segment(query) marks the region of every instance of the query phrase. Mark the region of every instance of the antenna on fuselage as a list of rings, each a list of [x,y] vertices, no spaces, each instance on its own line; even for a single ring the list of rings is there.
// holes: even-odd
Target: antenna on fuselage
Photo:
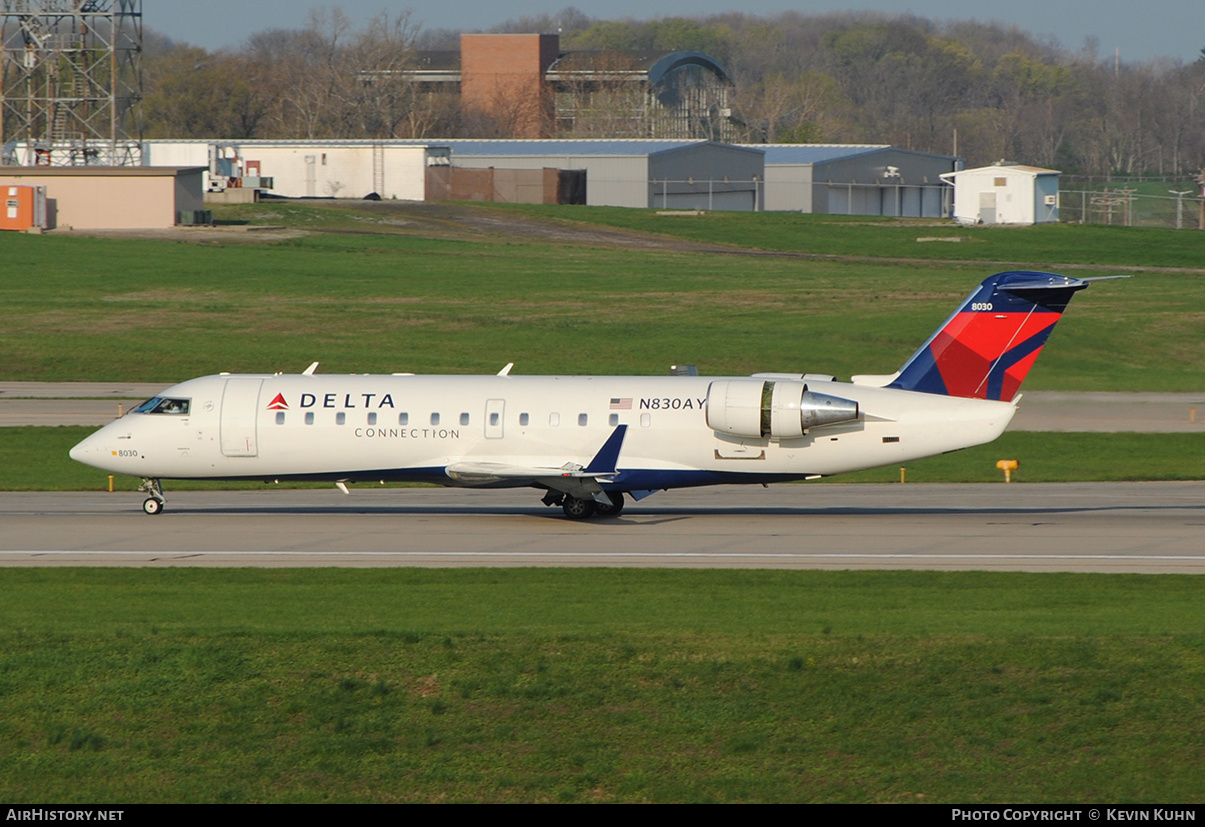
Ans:
[[[314,373],[320,362],[316,361],[310,364],[309,367],[301,374],[308,376],[314,375]]]
[[[496,375],[501,376],[508,376],[510,371],[513,367],[515,363],[511,362],[505,365]]]

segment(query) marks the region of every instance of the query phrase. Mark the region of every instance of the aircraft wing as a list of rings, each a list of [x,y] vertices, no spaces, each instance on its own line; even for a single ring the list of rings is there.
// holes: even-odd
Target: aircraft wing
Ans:
[[[483,461],[464,461],[451,464],[444,469],[449,478],[468,486],[486,486],[500,484],[527,485],[540,485],[581,498],[591,498],[603,491],[600,483],[609,481],[617,472],[616,466],[627,428],[626,424],[618,426],[587,466],[569,461],[560,467],[529,466]]]

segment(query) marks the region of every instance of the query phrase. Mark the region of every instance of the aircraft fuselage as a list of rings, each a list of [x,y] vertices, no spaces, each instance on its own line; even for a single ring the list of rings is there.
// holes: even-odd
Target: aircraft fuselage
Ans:
[[[902,462],[989,442],[1004,430],[1016,410],[1012,403],[920,393],[835,382],[807,381],[807,390],[858,403],[857,419],[811,428],[799,436],[734,435],[716,431],[708,422],[709,395],[716,379],[697,377],[420,376],[366,375],[215,375],[187,381],[164,390],[160,398],[185,401],[187,412],[132,412],[89,437],[72,451],[73,458],[112,472],[150,478],[377,480],[410,480],[473,486],[530,485],[522,476],[492,479],[449,475],[458,463],[492,463],[511,468],[559,469],[569,461],[585,466],[619,425],[628,426],[614,474],[604,490],[649,490],[726,482],[768,482],[829,475]]]

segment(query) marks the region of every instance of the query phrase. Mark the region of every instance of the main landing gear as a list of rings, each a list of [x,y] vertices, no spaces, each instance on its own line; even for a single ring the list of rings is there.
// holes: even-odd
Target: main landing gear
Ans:
[[[143,478],[142,483],[139,490],[149,495],[144,501],[142,506],[145,513],[149,515],[156,515],[161,513],[164,507],[166,502],[159,479]]]
[[[560,505],[566,517],[572,520],[584,520],[593,516],[602,517],[613,517],[620,514],[624,505],[624,497],[622,492],[606,492],[605,495],[610,502],[600,502],[592,498],[586,499],[558,492],[549,491],[541,501],[546,505]]]

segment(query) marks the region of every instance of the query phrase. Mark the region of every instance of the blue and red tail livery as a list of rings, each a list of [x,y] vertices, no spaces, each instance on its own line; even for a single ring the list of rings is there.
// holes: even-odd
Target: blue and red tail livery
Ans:
[[[952,396],[1007,401],[1014,398],[1043,346],[1075,292],[1088,286],[1089,281],[1044,272],[1012,271],[995,275],[985,280],[947,321],[906,363],[895,380],[887,387]]]

